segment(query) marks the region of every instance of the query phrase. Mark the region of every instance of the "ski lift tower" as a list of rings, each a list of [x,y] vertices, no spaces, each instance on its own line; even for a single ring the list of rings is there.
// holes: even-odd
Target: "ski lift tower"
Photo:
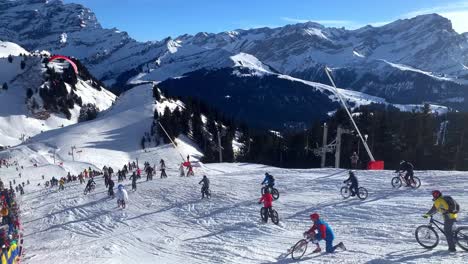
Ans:
[[[334,88],[334,91],[348,115],[361,140],[369,156],[370,160],[368,164],[367,168],[373,170],[383,170],[384,168],[384,161],[376,161],[370,150],[359,129],[355,122],[353,117],[350,112],[346,103],[336,86],[334,81],[331,75],[331,69],[327,67],[325,67],[325,71],[328,77]]]

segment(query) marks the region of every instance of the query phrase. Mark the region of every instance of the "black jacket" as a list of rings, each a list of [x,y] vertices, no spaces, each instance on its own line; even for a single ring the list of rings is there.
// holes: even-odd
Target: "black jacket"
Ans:
[[[209,185],[210,183],[208,178],[204,178],[198,183],[201,184],[203,183],[203,187],[208,188],[209,188]]]
[[[358,185],[358,181],[356,176],[353,174],[351,174],[348,179],[344,181],[344,183],[351,182],[352,185]]]

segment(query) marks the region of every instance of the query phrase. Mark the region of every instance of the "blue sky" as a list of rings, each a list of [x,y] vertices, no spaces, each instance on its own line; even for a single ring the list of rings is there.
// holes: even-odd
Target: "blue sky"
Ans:
[[[370,0],[255,0],[104,0],[63,0],[67,3],[73,2],[82,4],[92,9],[96,14],[102,25],[107,28],[115,27],[121,30],[126,31],[134,38],[140,41],[155,40],[160,40],[168,36],[173,37],[187,33],[192,34],[199,32],[218,32],[236,29],[244,29],[267,26],[275,27],[287,24],[309,21],[316,21],[327,26],[356,28],[369,24],[376,26],[401,18],[406,18],[425,13],[438,13],[452,20],[455,30],[460,33],[468,31],[468,1],[426,0],[394,0],[388,1]]]

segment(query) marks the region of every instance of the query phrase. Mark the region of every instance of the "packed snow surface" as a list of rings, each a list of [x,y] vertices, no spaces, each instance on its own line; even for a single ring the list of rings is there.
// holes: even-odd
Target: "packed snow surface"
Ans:
[[[173,164],[168,168],[169,179],[139,180],[137,192],[129,192],[128,207],[123,210],[116,208],[116,200],[107,197],[102,178],[97,178],[97,190],[90,195],[83,195],[84,186],[77,183],[67,184],[64,191],[48,190],[35,186],[42,182],[40,175],[48,177],[64,175],[66,170],[78,171],[89,165],[69,162],[62,167],[55,166],[25,167],[22,180],[31,179],[31,185],[26,187],[26,195],[20,197],[24,227],[25,253],[24,263],[46,263],[52,259],[65,263],[292,263],[291,257],[283,258],[281,254],[294,244],[311,225],[309,214],[318,211],[334,230],[336,237],[335,244],[342,240],[349,250],[344,252],[313,254],[305,253],[302,263],[465,263],[468,253],[459,251],[455,254],[448,254],[444,240],[435,250],[428,251],[418,245],[414,237],[415,227],[429,222],[421,217],[432,205],[430,191],[435,188],[453,196],[463,205],[468,204],[468,194],[463,190],[467,180],[467,173],[432,171],[415,173],[424,181],[419,190],[403,188],[396,190],[391,188],[390,181],[393,173],[389,171],[357,171],[361,185],[370,191],[368,199],[364,201],[353,199],[343,200],[339,194],[339,189],[347,174],[345,170],[333,169],[290,170],[251,164],[209,164],[198,170],[195,177],[183,178],[178,176],[177,167]],[[281,198],[273,204],[280,217],[280,225],[260,223],[259,206],[256,202],[259,197],[260,183],[266,170],[276,177]],[[201,200],[199,181],[203,172],[211,179],[212,200]],[[168,152],[162,148],[140,156],[140,163],[147,159],[151,164]],[[11,180],[16,172],[12,168],[0,170],[1,179]],[[467,214],[461,213],[459,224],[468,222]],[[124,181],[129,190],[130,181]]]

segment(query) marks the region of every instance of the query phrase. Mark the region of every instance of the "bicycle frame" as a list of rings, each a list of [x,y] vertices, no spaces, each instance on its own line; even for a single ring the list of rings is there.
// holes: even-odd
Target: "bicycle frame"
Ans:
[[[445,234],[444,230],[438,225],[443,225],[445,224],[439,221],[434,219],[433,216],[431,216],[429,226],[431,227],[435,226],[441,233],[445,235]]]
[[[398,176],[399,176],[401,182],[407,184],[405,185],[410,185],[409,181],[406,180],[405,177],[406,174],[403,172],[398,172]]]

